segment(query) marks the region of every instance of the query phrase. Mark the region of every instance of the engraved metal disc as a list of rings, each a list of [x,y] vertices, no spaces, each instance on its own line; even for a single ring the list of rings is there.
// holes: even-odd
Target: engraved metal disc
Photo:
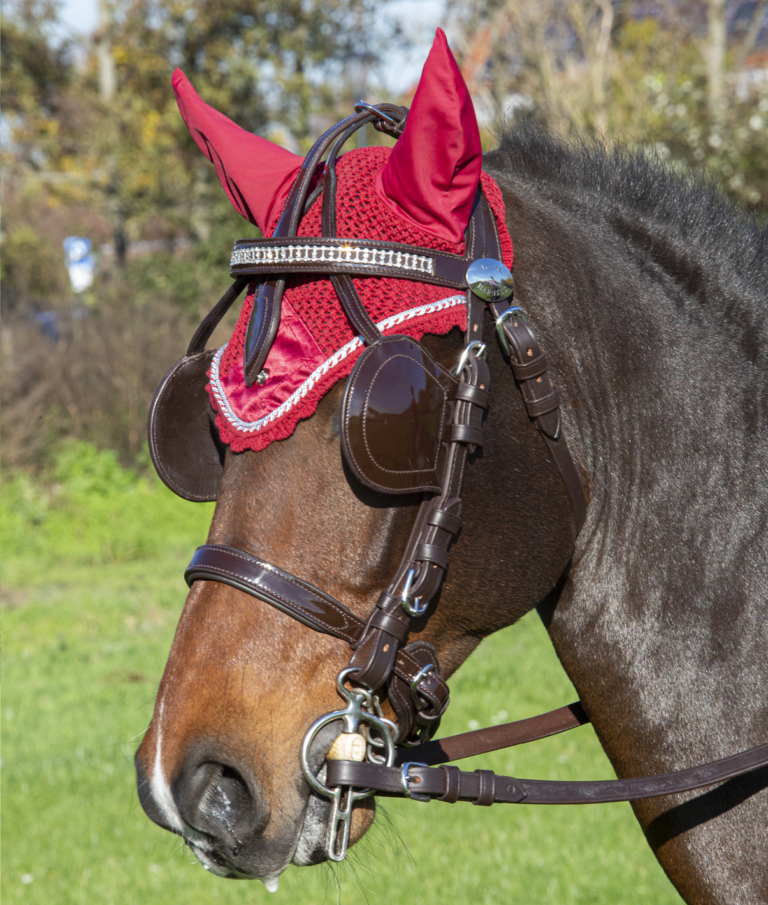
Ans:
[[[503,300],[511,296],[513,292],[513,279],[511,271],[501,262],[495,259],[487,258],[482,258],[474,261],[467,267],[466,277],[467,283],[475,295],[484,300],[494,302]]]

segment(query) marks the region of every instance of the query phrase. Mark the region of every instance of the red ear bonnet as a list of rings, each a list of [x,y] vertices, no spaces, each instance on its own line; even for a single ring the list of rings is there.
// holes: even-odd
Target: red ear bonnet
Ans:
[[[351,241],[396,242],[461,256],[464,252],[464,235],[480,181],[497,221],[505,264],[512,266],[512,244],[506,229],[503,199],[497,185],[482,168],[480,136],[471,98],[442,31],[438,30],[401,137],[393,149],[380,146],[351,149],[337,159],[337,235]],[[235,452],[259,450],[290,435],[300,419],[311,416],[323,395],[339,380],[349,375],[364,346],[346,318],[331,281],[320,273],[289,276],[282,302],[280,325],[263,367],[269,378],[262,384],[246,386],[243,368],[243,349],[254,300],[255,283],[251,285],[231,340],[216,353],[209,374],[209,392],[221,440]],[[214,164],[218,176],[236,210],[270,236],[304,159],[242,129],[202,101],[179,69],[172,78],[181,114],[201,152]],[[443,334],[455,327],[466,329],[466,293],[413,279],[383,276],[354,278],[354,284],[368,313],[384,334],[404,334],[418,340],[426,333]],[[302,217],[297,235],[322,238],[321,205],[319,198]]]
[[[482,169],[482,151],[477,121],[469,92],[442,30],[438,29],[412,104],[404,132],[391,153],[389,160],[376,179],[376,192],[385,203],[407,221],[436,236],[455,243],[461,242],[469,220]]]
[[[304,159],[269,141],[244,130],[218,111],[203,102],[182,71],[176,68],[172,81],[181,114],[198,148],[214,165],[218,176],[230,200],[239,213],[264,232],[285,200]]]

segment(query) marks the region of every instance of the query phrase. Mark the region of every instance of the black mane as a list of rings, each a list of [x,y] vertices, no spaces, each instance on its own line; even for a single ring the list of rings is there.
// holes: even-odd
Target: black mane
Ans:
[[[768,230],[730,202],[710,180],[688,169],[674,169],[651,153],[623,148],[608,149],[601,143],[558,139],[532,124],[525,123],[503,131],[497,151],[489,155],[488,163],[513,178],[533,182],[557,202],[567,207],[577,205],[582,213],[592,211],[595,220],[634,220],[647,232],[652,230],[659,244],[666,242],[694,257],[724,286],[740,297],[742,309],[758,322],[765,322],[767,314],[766,291],[768,284]]]

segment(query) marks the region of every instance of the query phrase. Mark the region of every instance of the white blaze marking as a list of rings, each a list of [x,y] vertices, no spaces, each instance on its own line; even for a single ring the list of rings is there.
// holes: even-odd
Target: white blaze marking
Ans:
[[[150,781],[150,785],[154,799],[169,826],[184,834],[185,827],[176,807],[169,785],[164,775],[161,760],[161,753],[162,733],[161,724],[164,702],[161,702],[158,715],[156,735],[156,749],[153,773]]]

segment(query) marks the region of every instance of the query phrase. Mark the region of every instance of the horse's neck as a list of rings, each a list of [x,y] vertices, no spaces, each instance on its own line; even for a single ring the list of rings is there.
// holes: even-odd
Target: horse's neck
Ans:
[[[768,538],[764,519],[768,494],[768,393],[764,368],[756,368],[746,347],[734,340],[733,324],[724,323],[724,305],[701,306],[718,295],[717,277],[693,285],[688,277],[696,260],[680,262],[681,281],[664,261],[664,249],[639,247],[611,225],[585,221],[525,185],[508,182],[505,197],[515,253],[517,303],[527,310],[547,352],[564,404],[564,425],[575,459],[589,477],[589,517],[577,545],[571,577],[543,610],[558,653],[593,717],[605,747],[620,773],[665,769],[747,748],[765,728],[765,701],[748,690],[766,686],[768,666],[765,602],[768,597]],[[657,737],[652,747],[645,743],[651,732]]]

